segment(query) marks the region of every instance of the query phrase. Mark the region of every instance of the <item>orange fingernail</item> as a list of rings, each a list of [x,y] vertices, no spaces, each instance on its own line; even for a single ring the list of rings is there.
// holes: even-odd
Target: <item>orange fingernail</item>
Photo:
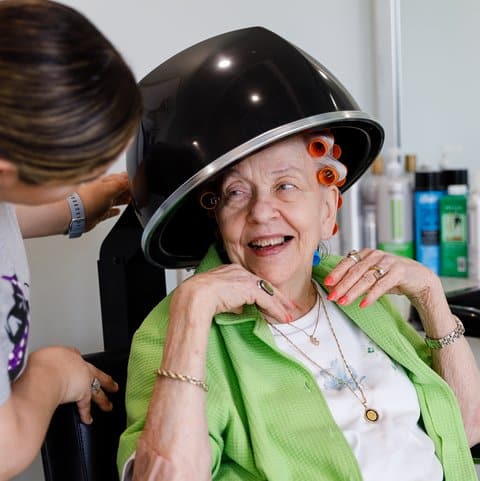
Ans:
[[[359,303],[359,307],[362,308],[367,307],[369,303],[368,302],[366,299],[364,299]]]
[[[332,276],[329,275],[325,278],[324,283],[325,285],[329,286],[334,284],[334,281]]]
[[[338,304],[343,305],[347,304],[348,300],[346,296],[342,296],[337,302]]]
[[[330,292],[327,296],[327,299],[330,300],[335,300],[337,296],[337,295],[336,291],[334,291]]]

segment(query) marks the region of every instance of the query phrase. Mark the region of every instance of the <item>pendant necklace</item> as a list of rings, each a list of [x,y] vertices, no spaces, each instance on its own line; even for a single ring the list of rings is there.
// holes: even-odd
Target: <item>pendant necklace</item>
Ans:
[[[320,296],[317,291],[317,303],[318,301],[317,313],[315,322],[313,330],[311,334],[308,333],[305,329],[298,326],[292,323],[288,325],[302,332],[307,336],[312,345],[318,346],[319,344],[319,340],[315,335],[319,323],[320,313],[320,302],[318,299]]]
[[[336,344],[344,365],[350,377],[358,390],[360,397],[355,390],[351,387],[349,383],[342,379],[334,375],[329,371],[320,365],[294,343],[289,339],[290,338],[267,319],[267,323],[278,333],[298,352],[302,355],[320,370],[321,373],[329,376],[341,384],[347,387],[363,406],[364,410],[364,418],[369,422],[376,423],[380,417],[378,411],[368,406],[368,401],[363,390],[353,374],[346,360],[333,327],[327,310],[321,294],[318,293],[323,310],[331,332]],[[317,321],[319,317],[317,313]],[[320,312],[320,305],[318,310]]]

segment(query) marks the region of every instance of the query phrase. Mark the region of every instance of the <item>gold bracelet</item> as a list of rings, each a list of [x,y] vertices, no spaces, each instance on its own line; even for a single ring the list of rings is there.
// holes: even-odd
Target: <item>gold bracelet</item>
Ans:
[[[208,385],[203,381],[194,377],[177,373],[172,371],[161,368],[157,370],[157,375],[170,378],[171,379],[183,381],[197,386],[201,388],[206,392],[208,391]]]

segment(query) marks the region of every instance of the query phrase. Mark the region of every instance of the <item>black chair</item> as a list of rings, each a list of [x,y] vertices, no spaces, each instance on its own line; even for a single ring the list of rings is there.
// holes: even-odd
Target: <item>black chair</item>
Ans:
[[[81,423],[75,404],[66,404],[59,407],[54,414],[41,450],[45,481],[119,481],[116,466],[116,454],[119,436],[126,426],[126,419],[124,402],[127,365],[129,349],[133,333],[148,313],[165,296],[165,282],[164,271],[149,264],[144,258],[140,245],[142,229],[133,211],[133,207],[128,206],[103,242],[100,251],[98,266],[104,347],[105,351],[83,356],[91,363],[113,376],[121,386],[119,392],[110,397],[115,407],[111,413],[104,413],[94,405],[92,409],[93,423],[88,426]]]

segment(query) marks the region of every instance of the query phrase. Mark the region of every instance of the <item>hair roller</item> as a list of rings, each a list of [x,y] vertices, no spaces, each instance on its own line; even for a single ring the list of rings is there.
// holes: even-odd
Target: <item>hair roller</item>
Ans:
[[[333,144],[332,149],[332,156],[337,160],[339,159],[342,153],[342,151],[341,147],[337,144]]]
[[[207,192],[203,192],[200,196],[199,202],[201,206],[202,207],[207,210],[210,211],[216,208],[219,199],[217,195],[213,192],[209,191],[205,191]]]
[[[336,169],[330,166],[326,166],[322,168],[317,172],[317,179],[320,184],[328,186],[329,185],[336,184],[339,178],[339,175]]]
[[[310,139],[307,149],[311,156],[316,158],[320,158],[326,155],[328,155],[334,146],[334,140],[333,136],[329,133],[324,133]]]

